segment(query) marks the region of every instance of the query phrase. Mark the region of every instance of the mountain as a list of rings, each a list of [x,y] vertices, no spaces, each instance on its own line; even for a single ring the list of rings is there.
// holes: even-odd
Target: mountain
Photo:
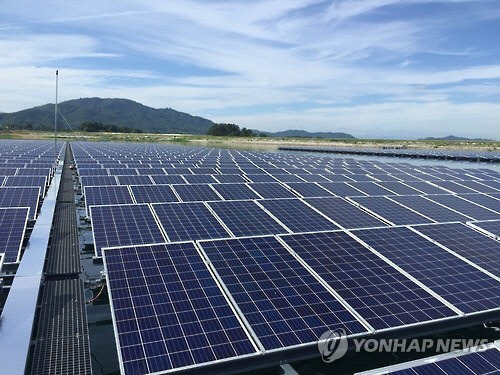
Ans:
[[[75,128],[85,121],[94,121],[112,125],[123,126],[142,130],[146,132],[175,133],[204,134],[213,125],[212,121],[168,108],[160,109],[151,108],[131,100],[122,99],[83,98],[58,103],[58,109],[71,126]],[[53,104],[44,105],[12,113],[0,113],[0,124],[5,125],[24,126],[30,124],[33,128],[40,124],[39,129],[53,128]],[[69,129],[60,115],[58,121],[62,129]]]
[[[450,136],[442,137],[429,137],[418,139],[421,140],[434,140],[432,141],[441,140],[462,141],[494,141],[490,139],[474,138],[459,137],[452,135],[448,135]]]
[[[310,132],[302,130],[285,130],[287,131],[274,132],[276,133],[265,132],[267,135],[275,137],[293,137],[314,138],[322,138],[345,139],[357,139],[350,134],[341,132]]]

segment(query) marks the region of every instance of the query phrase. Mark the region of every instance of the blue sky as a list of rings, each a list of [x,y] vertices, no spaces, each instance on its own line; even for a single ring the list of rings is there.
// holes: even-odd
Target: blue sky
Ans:
[[[9,112],[54,101],[54,69],[60,69],[60,100],[91,96],[128,98],[156,108],[169,107],[222,122],[234,122],[247,127],[263,130],[305,129],[311,131],[344,131],[359,137],[412,138],[416,137],[453,135],[500,139],[500,0],[347,0],[323,1],[307,0],[253,1],[221,0],[87,1],[77,2],[44,0],[38,1],[3,1],[0,7],[0,111]]]

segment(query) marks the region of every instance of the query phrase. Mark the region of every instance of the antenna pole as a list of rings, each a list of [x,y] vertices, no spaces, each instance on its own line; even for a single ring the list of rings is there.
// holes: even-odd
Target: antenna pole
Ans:
[[[57,109],[58,103],[58,70],[56,70],[56,89],[55,104],[55,108],[54,127],[55,131],[54,134],[54,138],[55,144],[54,142],[55,152],[55,163],[57,159],[57,121],[58,107]]]

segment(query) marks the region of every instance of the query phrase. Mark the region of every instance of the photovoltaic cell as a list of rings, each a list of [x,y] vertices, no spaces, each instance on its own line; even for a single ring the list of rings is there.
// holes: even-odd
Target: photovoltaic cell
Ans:
[[[359,230],[353,231],[355,235],[442,297],[465,313],[469,313],[494,309],[500,307],[500,283],[496,280],[416,233],[405,227],[388,228]]]
[[[4,254],[3,261],[5,263],[17,263],[20,259],[20,252],[25,232],[29,212],[29,208],[0,208],[0,253]]]
[[[442,222],[461,221],[465,222],[471,219],[457,212],[451,210],[425,198],[422,196],[394,196],[390,198],[438,222]]]
[[[389,221],[397,225],[401,225],[425,223],[430,223],[432,221],[402,206],[397,203],[390,200],[385,197],[352,197],[351,199],[357,203],[377,214]]]
[[[212,187],[226,200],[232,200],[255,199],[260,199],[261,197],[259,196],[246,185],[244,184],[213,184]]]
[[[217,174],[219,175],[214,175],[214,178],[220,183],[243,183],[247,182],[245,178],[241,175],[231,174],[223,174],[221,175]]]
[[[179,200],[169,185],[131,185],[130,188],[135,199],[136,203],[155,203],[176,202]]]
[[[153,184],[153,182],[149,176],[143,175],[118,175],[120,176],[116,176],[119,185],[148,185]]]
[[[122,368],[125,375],[154,373],[194,366],[200,366],[220,360],[258,353],[224,295],[197,251],[193,243],[176,243],[150,246],[115,248],[104,251],[105,264],[115,329]]]
[[[420,191],[425,194],[445,194],[448,192],[444,190],[431,184],[424,181],[405,181],[405,184]]]
[[[116,185],[118,184],[116,180],[115,176],[82,176],[81,179],[81,184],[82,188],[86,186],[103,186]]]
[[[430,195],[429,198],[433,200],[446,206],[456,210],[476,220],[500,219],[500,214],[479,206],[476,204],[470,202],[454,195]]]
[[[473,181],[458,181],[459,184],[464,186],[475,190],[482,193],[497,192],[499,192],[499,190],[486,185],[479,183],[481,182]]]
[[[9,176],[4,183],[5,188],[6,187],[40,187],[40,193],[43,197],[45,195],[45,191],[47,180],[47,176]]]
[[[218,221],[206,206],[201,202],[188,202],[177,204],[155,204],[152,206],[170,242],[220,238],[230,237],[230,235]]]
[[[181,175],[152,175],[151,177],[156,184],[185,184],[186,182]]]
[[[88,213],[90,206],[97,205],[111,205],[128,204],[132,204],[133,202],[127,186],[120,186],[90,187],[88,186],[84,188],[85,200]]]
[[[491,375],[498,374],[500,370],[500,351],[494,347],[483,351],[475,351],[460,355],[450,358],[433,360],[428,363],[412,366],[409,364],[409,368],[387,372],[380,372],[389,375],[423,375],[427,374],[452,375],[462,374],[465,375]]]
[[[315,183],[308,183],[304,182],[302,183],[287,183],[286,185],[295,191],[299,195],[302,197],[319,197],[332,196],[331,193]]]
[[[320,183],[321,186],[329,191],[334,194],[342,197],[353,196],[366,196],[366,194],[345,183],[341,182],[333,182],[331,183]]]
[[[259,203],[263,206],[277,218],[293,232],[301,232],[316,231],[340,229],[339,227],[317,212],[299,199],[278,199],[274,200],[260,200]]]
[[[482,194],[476,193],[478,194],[460,194],[459,196],[467,200],[478,204],[484,207],[486,207],[493,210],[497,212],[500,212],[500,200],[495,198],[493,196]]]
[[[472,193],[477,192],[473,190],[464,186],[456,184],[452,181],[433,181],[433,184],[437,185],[437,186],[450,191],[454,193]]]
[[[356,318],[340,304],[336,298],[321,285],[283,246],[275,237],[259,237],[208,241],[201,241],[200,245],[207,255],[212,265],[218,273],[241,311],[266,350],[276,349],[317,342],[320,336],[326,331],[340,328],[345,329],[348,335],[367,331]]]
[[[281,237],[300,257],[371,325],[377,330],[439,319],[457,315],[452,310],[419,286],[344,232],[323,232],[306,234],[286,235]]]
[[[287,230],[282,226],[253,201],[225,201],[223,202],[212,202],[208,203],[218,216],[236,237],[244,236],[263,235],[269,234],[287,233]]]
[[[424,225],[415,227],[416,230],[437,242],[495,275],[500,277],[500,242],[485,235],[461,223],[449,223],[451,224]]]
[[[386,226],[384,222],[369,214],[350,203],[339,197],[326,197],[324,198],[307,198],[305,201],[343,227],[348,229],[363,228]]]
[[[38,205],[40,193],[40,187],[13,187],[9,188],[3,187],[0,190],[0,207],[5,208],[28,207],[30,208],[29,213],[29,219],[34,220],[38,211]]]
[[[500,237],[500,220],[493,220],[491,221],[475,221],[471,223],[474,224],[474,225],[498,237]]]
[[[216,183],[217,181],[210,175],[183,175],[184,179],[190,184],[199,184]]]
[[[102,256],[102,248],[109,247],[161,243],[165,242],[165,238],[161,232],[148,205],[144,204],[135,204],[133,205],[99,206],[94,206],[90,209],[96,256]]]
[[[375,196],[394,195],[395,193],[380,186],[373,182],[349,182],[348,184],[360,190],[366,194],[370,196]]]
[[[289,190],[279,183],[275,182],[269,183],[252,183],[248,185],[254,190],[264,198],[268,199],[279,198],[295,198],[296,196]]]
[[[417,190],[398,181],[385,181],[383,182],[378,182],[377,184],[385,188],[390,190],[399,195],[416,195],[421,194],[421,192]]]
[[[217,193],[212,189],[210,185],[206,184],[193,184],[191,185],[173,185],[174,189],[180,197],[182,201],[205,201],[222,200]]]

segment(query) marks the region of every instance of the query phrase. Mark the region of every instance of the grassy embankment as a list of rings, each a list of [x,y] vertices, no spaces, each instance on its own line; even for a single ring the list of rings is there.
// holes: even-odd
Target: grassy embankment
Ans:
[[[221,137],[202,135],[149,134],[145,133],[136,134],[130,133],[108,133],[62,132],[58,134],[58,138],[64,140],[135,142],[160,142],[219,147],[226,147],[275,149],[279,146],[290,145],[297,145],[325,147],[329,146],[360,147],[388,147],[421,148],[462,149],[489,151],[500,151],[500,142],[464,141],[392,140],[366,139],[336,139],[314,138],[285,138],[263,137]],[[41,131],[0,131],[0,139],[53,139],[53,133]]]

